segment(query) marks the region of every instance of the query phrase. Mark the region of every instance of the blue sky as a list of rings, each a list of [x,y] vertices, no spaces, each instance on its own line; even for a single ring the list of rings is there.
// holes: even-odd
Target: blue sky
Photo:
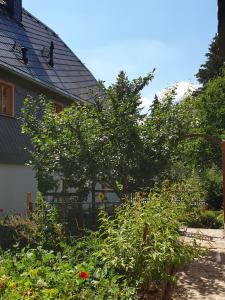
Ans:
[[[37,1],[23,0],[23,6],[55,31],[87,66],[97,79],[105,80],[107,84],[114,82],[119,70],[125,70],[130,78],[138,77],[156,68],[155,78],[143,92],[145,104],[150,103],[155,93],[159,92],[165,88],[172,85],[176,82],[180,82],[181,89],[186,86],[186,82],[196,83],[195,75],[199,67],[205,60],[204,56],[207,51],[209,44],[217,30],[217,0],[87,0],[41,0]]]

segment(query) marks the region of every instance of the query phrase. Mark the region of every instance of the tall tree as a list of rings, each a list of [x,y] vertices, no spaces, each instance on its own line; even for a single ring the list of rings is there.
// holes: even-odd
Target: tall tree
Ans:
[[[49,175],[57,174],[61,178],[66,180],[68,187],[75,187],[80,191],[84,191],[90,188],[92,182],[103,182],[108,184],[116,192],[120,199],[124,198],[130,190],[130,186],[134,179],[134,170],[138,164],[143,152],[143,144],[141,138],[139,125],[144,116],[141,112],[141,91],[153,79],[153,72],[147,75],[130,81],[124,72],[119,72],[116,83],[107,88],[103,86],[100,87],[104,92],[104,97],[101,92],[93,95],[95,103],[82,105],[76,103],[59,114],[55,114],[50,103],[45,99],[41,99],[42,108],[38,108],[35,100],[29,98],[25,100],[25,104],[23,112],[23,130],[31,139],[33,146],[31,150],[32,160],[32,164],[38,175],[39,181],[45,182]]]
[[[209,47],[209,50],[207,54],[206,52],[206,63],[202,64],[196,76],[198,80],[203,86],[203,87],[211,80],[219,76],[223,75],[223,61],[219,53],[219,40],[217,34],[213,39]]]
[[[141,90],[153,79],[153,73],[130,81],[124,72],[120,72],[115,83],[107,88],[102,86],[103,93],[93,93],[94,104],[75,104],[58,114],[54,112],[50,103],[43,98],[40,102],[43,108],[41,113],[36,101],[30,98],[26,99],[23,114],[23,130],[31,139],[33,146],[31,150],[32,164],[42,184],[51,175],[58,175],[53,177],[66,180],[67,187],[75,187],[81,194],[93,190],[93,182],[105,183],[114,190],[120,199],[124,199],[130,192],[149,188],[166,170],[178,141],[183,133],[184,123],[186,119],[184,114],[179,112],[178,105],[173,101],[176,94],[175,89],[168,90],[163,101],[155,98],[154,107],[148,114],[143,114],[141,107]]]
[[[218,25],[219,45],[219,53],[221,58],[224,63],[225,59],[225,1],[223,0],[218,0]]]

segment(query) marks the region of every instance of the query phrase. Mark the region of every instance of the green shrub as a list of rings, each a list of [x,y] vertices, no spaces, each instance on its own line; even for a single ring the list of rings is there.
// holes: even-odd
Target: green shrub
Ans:
[[[162,198],[166,200],[164,201],[170,201],[179,205],[184,205],[184,206],[187,210],[191,210],[197,206],[205,204],[204,200],[206,195],[205,191],[202,186],[200,177],[193,173],[189,178],[176,182],[166,180],[157,188],[155,190],[160,196]]]
[[[4,249],[8,249],[12,248],[16,244],[21,248],[22,248],[28,245],[32,247],[41,246],[45,249],[50,249],[59,250],[61,246],[60,246],[65,239],[65,237],[62,224],[60,223],[56,209],[48,204],[39,193],[37,199],[35,211],[30,216],[12,215],[7,216],[0,224],[0,246]]]
[[[61,245],[65,239],[65,235],[63,227],[59,219],[58,213],[56,208],[44,200],[40,193],[37,195],[36,208],[34,212],[31,216],[31,221],[35,224],[36,228],[35,232],[33,234],[30,238],[29,243],[32,245],[41,246],[45,249],[56,250],[60,250]]]
[[[223,191],[222,178],[222,174],[221,169],[216,168],[218,167],[213,166],[204,173],[202,179],[204,188],[206,192],[206,197],[205,197],[207,205],[208,205],[209,209],[216,210],[217,210],[221,209],[223,200]]]
[[[18,244],[21,248],[27,246],[30,241],[32,236],[34,236],[36,229],[34,222],[32,222],[30,218],[26,216],[16,215],[10,215],[5,218],[5,219],[1,221],[0,226],[0,247],[3,249],[8,249],[12,248],[15,244]]]
[[[41,244],[35,249],[24,249],[15,254],[11,251],[3,252],[0,256],[0,299],[4,300],[37,299],[94,299],[98,300],[111,299],[138,299],[143,293],[149,295],[157,290],[161,281],[168,276],[168,268],[184,264],[192,260],[202,252],[196,244],[185,244],[180,241],[179,230],[180,225],[179,216],[183,214],[183,207],[176,205],[171,201],[167,201],[159,192],[149,195],[151,201],[145,203],[141,201],[132,203],[126,203],[118,209],[115,217],[110,217],[103,212],[99,215],[100,227],[98,231],[88,233],[83,237],[66,244],[57,253],[54,242],[50,239],[54,238],[55,231],[41,229],[40,236],[37,240]],[[38,208],[39,213],[36,220],[46,222]],[[45,249],[51,246],[52,241],[53,251]],[[85,274],[87,278],[83,278],[80,274]]]
[[[120,276],[114,274],[110,277],[107,275],[105,270],[99,270],[93,275],[93,265],[85,263],[76,265],[70,264],[70,257],[57,253],[57,254],[39,247],[34,250],[23,250],[13,259],[10,253],[5,253],[3,257],[5,260],[0,262],[0,300],[39,299],[77,299],[81,300],[92,299],[135,299],[131,297],[135,294],[135,290],[126,286],[126,282],[119,283]],[[88,272],[89,277],[85,279],[80,278],[80,273],[84,271]]]
[[[222,211],[218,214],[217,219],[220,224],[220,228],[224,228],[224,212]]]
[[[223,228],[223,223],[224,225],[223,218],[223,213],[220,212],[222,211],[213,211],[207,210],[197,209],[193,211],[193,212],[190,216],[189,214],[189,219],[187,219],[187,225],[191,227],[198,228],[203,228],[216,229]]]

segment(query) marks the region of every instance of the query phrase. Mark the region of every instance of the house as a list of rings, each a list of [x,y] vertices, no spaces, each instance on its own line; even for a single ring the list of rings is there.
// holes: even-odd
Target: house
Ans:
[[[59,37],[56,33],[24,9],[22,7],[22,0],[0,0],[0,217],[2,213],[6,214],[12,211],[21,213],[26,211],[26,200],[34,200],[37,190],[37,185],[34,172],[31,168],[26,166],[26,162],[30,159],[24,149],[29,142],[26,136],[21,133],[20,111],[22,106],[23,100],[28,94],[34,97],[38,100],[39,95],[43,94],[54,102],[57,111],[62,110],[64,105],[68,105],[73,101],[90,101],[89,96],[89,90],[98,83],[90,72],[78,58]]]

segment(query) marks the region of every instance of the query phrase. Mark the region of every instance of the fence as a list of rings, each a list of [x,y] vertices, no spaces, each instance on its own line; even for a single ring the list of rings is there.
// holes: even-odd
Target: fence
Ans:
[[[62,222],[67,223],[69,227],[73,228],[75,224],[78,229],[86,228],[93,229],[97,228],[98,224],[98,215],[101,210],[105,211],[110,215],[115,214],[116,208],[120,205],[120,201],[98,201],[94,202],[88,201],[81,201],[76,193],[64,194],[59,194],[49,193],[45,195],[45,199],[52,205],[54,205],[58,209]]]
[[[72,228],[72,227],[81,228],[79,229],[86,228],[95,229],[98,225],[98,215],[101,210],[105,211],[110,215],[114,215],[117,207],[122,203],[118,201],[97,201],[95,202],[81,201],[76,193],[62,194],[53,193],[49,193],[45,195],[45,199],[52,205],[54,205],[58,209],[61,220],[63,222]],[[137,201],[141,201],[142,203],[146,203],[152,200],[147,196],[141,193],[133,193],[128,196],[131,202]],[[205,205],[205,201],[194,201],[190,204],[197,207]],[[173,201],[178,204],[186,204],[178,199],[174,199]],[[30,210],[32,209],[30,201],[27,201],[27,204]],[[28,200],[30,199],[28,196]]]

